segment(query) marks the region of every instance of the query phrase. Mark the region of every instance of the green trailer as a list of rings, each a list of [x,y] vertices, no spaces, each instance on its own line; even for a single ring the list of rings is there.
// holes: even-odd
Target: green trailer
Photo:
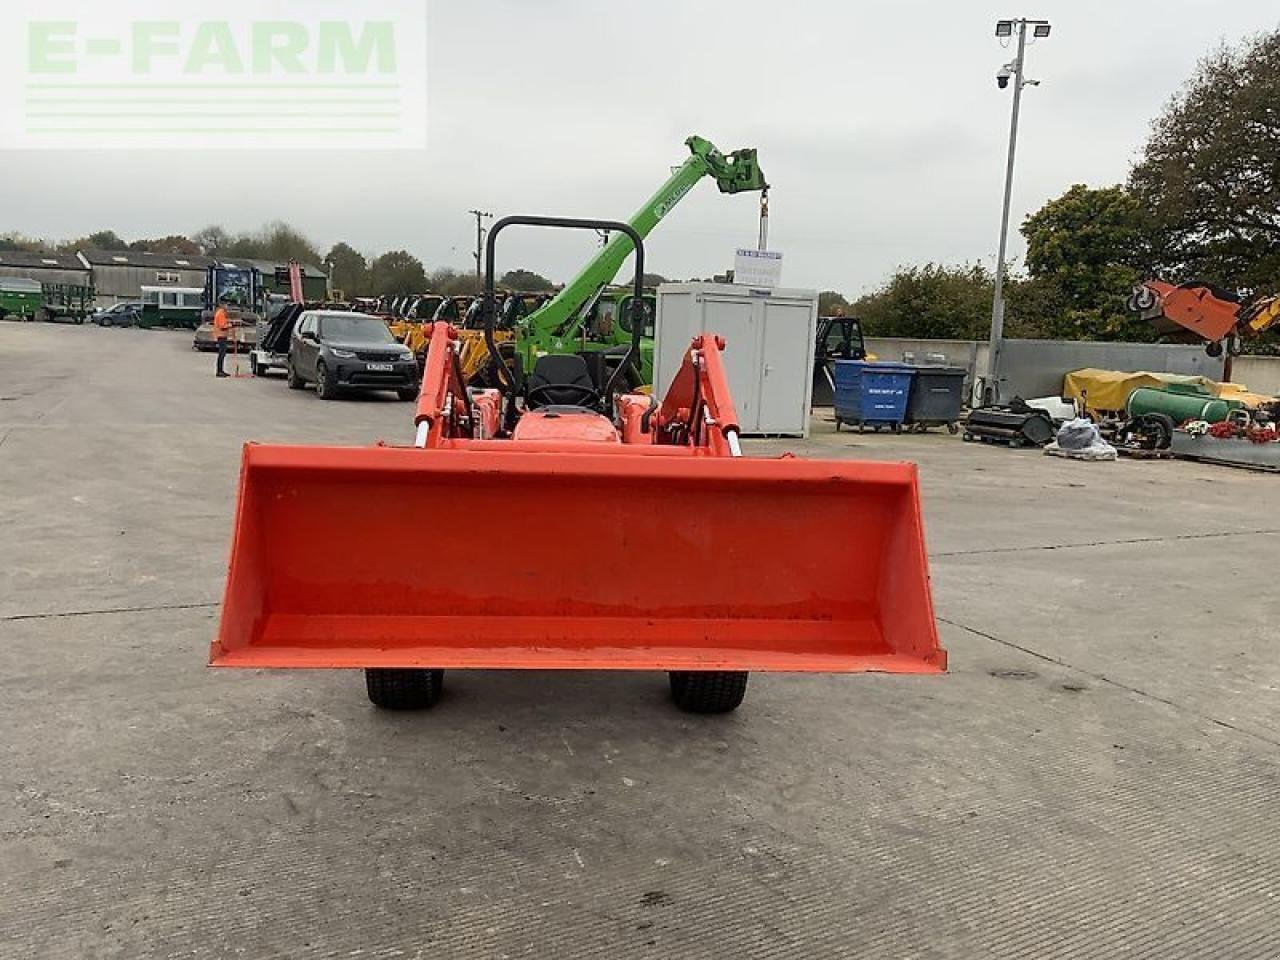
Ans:
[[[37,319],[54,322],[70,322],[81,324],[94,312],[95,292],[93,287],[88,285],[57,283],[42,283],[43,302],[37,315]]]
[[[139,325],[144,328],[169,327],[195,330],[201,323],[204,300],[204,288],[165,287],[143,286],[141,290],[142,311]]]
[[[42,284],[38,281],[27,278],[0,277],[0,318],[11,316],[24,320],[34,319],[43,306],[44,300]]]

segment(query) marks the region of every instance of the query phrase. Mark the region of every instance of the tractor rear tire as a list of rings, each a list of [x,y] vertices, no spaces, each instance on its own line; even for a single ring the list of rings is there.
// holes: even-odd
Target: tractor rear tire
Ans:
[[[727,713],[736,709],[744,699],[749,676],[748,672],[726,671],[671,671],[669,675],[672,697],[677,707],[685,712],[705,714]]]
[[[433,707],[441,697],[444,670],[407,668],[366,668],[365,673],[367,694],[371,702],[380,709],[395,710],[418,710]]]

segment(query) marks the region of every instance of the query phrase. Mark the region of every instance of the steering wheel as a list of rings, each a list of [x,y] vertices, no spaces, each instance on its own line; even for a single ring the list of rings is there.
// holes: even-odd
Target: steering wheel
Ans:
[[[548,405],[555,405],[555,401],[549,399],[539,399],[539,395],[547,392],[569,390],[577,392],[585,402],[580,405],[589,406],[596,406],[599,402],[599,394],[594,387],[581,384],[553,384],[549,383],[535,386],[528,389],[526,396],[526,405],[532,404],[537,406]]]

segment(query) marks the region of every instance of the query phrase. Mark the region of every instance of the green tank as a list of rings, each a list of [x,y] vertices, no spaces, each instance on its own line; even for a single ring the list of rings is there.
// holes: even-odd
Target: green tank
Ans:
[[[1127,416],[1132,417],[1150,413],[1161,413],[1167,415],[1178,425],[1192,419],[1214,423],[1226,420],[1231,410],[1243,406],[1239,401],[1229,401],[1207,395],[1143,387],[1135,390],[1129,395],[1126,406]]]

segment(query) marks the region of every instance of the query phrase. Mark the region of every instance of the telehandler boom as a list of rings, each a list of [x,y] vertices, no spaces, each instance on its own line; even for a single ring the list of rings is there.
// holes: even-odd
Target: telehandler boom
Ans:
[[[609,241],[556,296],[531,313],[520,323],[518,331],[519,350],[525,369],[531,369],[538,356],[575,351],[584,347],[579,333],[592,304],[613,279],[635,246],[630,233],[614,230]],[[724,155],[708,140],[695,135],[684,141],[691,154],[626,223],[642,241],[699,181],[708,176],[713,177],[722,194],[767,190],[768,185],[757,161],[757,150],[748,147]],[[587,341],[586,349],[603,349],[609,345]]]

